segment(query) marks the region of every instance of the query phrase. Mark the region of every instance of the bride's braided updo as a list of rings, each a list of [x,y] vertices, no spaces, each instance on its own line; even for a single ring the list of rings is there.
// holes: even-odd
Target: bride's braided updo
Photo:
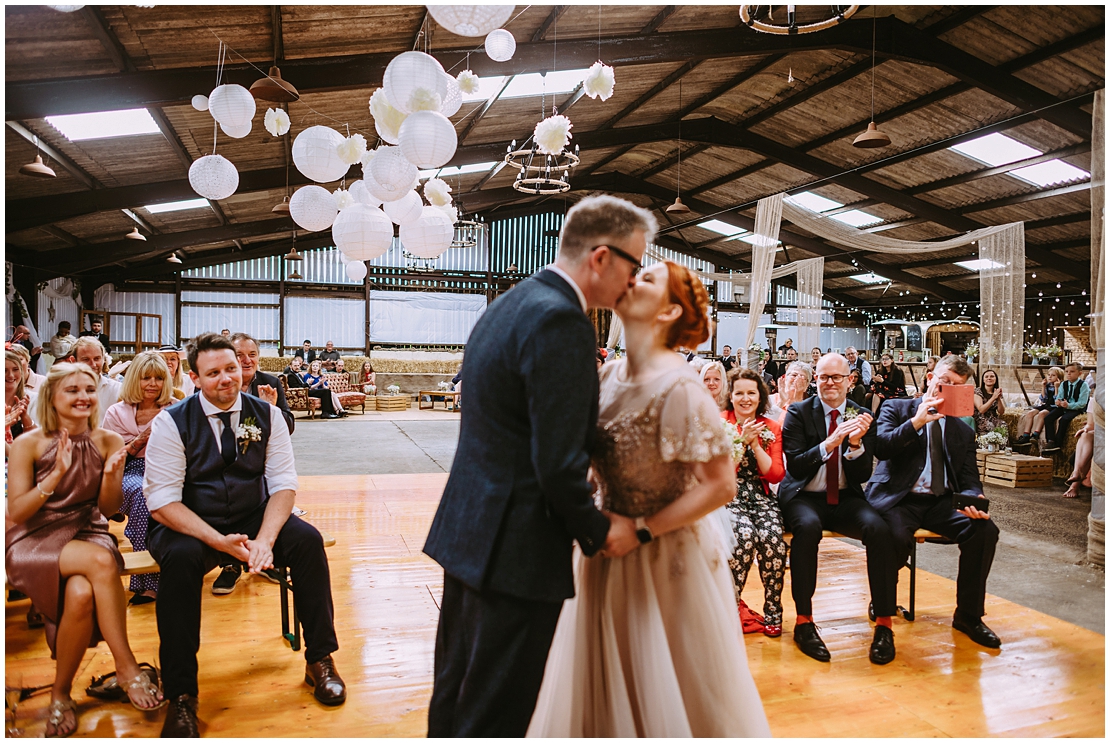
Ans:
[[[668,271],[668,286],[671,302],[682,307],[682,314],[669,329],[666,341],[668,347],[695,349],[709,338],[709,296],[704,286],[698,277],[686,267],[670,261],[664,261]]]

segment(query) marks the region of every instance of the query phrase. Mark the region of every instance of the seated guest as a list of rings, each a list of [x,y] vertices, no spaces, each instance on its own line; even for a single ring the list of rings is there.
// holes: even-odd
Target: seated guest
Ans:
[[[869,389],[872,381],[872,369],[870,363],[863,358],[854,346],[850,346],[845,349],[844,356],[848,361],[851,368],[857,369],[860,373],[860,377],[862,384]]]
[[[997,373],[994,369],[987,369],[981,376],[981,386],[974,391],[975,409],[974,417],[976,433],[981,434],[989,433],[999,427],[1006,428],[1007,424],[1004,417],[1005,407]]]
[[[31,367],[31,354],[23,345],[16,343],[10,345],[10,350],[16,353],[20,358],[20,366],[21,366],[25,390],[30,391],[37,390],[43,380],[45,380],[45,376],[35,373]]]
[[[288,406],[282,385],[276,376],[258,370],[259,348],[256,340],[247,333],[238,332],[233,334],[229,338],[234,346],[241,370],[241,381],[244,394],[250,394],[278,407],[286,421],[290,434],[294,432],[295,424],[293,415]]]
[[[854,368],[849,372],[850,380],[848,398],[861,407],[865,407],[867,391],[861,380],[861,372]]]
[[[293,374],[299,377],[303,370],[303,362],[302,358],[298,356],[294,356],[289,362],[287,366],[283,369],[282,374],[286,376]]]
[[[1080,484],[1086,487],[1092,487],[1091,474],[1091,466],[1093,457],[1095,426],[1095,418],[1093,408],[1095,400],[1093,394],[1088,401],[1086,426],[1076,433],[1077,442],[1076,446],[1074,467],[1072,472],[1066,481],[1069,487],[1061,497],[1068,498],[1074,498],[1078,496]]]
[[[793,404],[806,399],[805,393],[812,381],[812,370],[806,362],[794,362],[787,367],[786,373],[782,378],[778,393],[770,395],[769,401],[771,406],[767,416],[773,420],[781,426],[785,419],[787,409]]]
[[[302,348],[297,350],[294,357],[300,357],[305,368],[318,358],[316,351],[312,349],[310,340],[305,340]]]
[[[14,439],[34,428],[35,424],[29,411],[31,401],[25,390],[20,355],[13,350],[6,350],[5,355],[5,439],[6,445],[10,445]]]
[[[722,347],[722,354],[719,360],[723,367],[726,373],[737,365],[737,358],[733,356],[731,347],[727,344]]]
[[[1018,437],[1014,444],[1019,446],[1029,444],[1033,440],[1039,440],[1040,434],[1044,427],[1044,421],[1048,414],[1055,406],[1055,398],[1059,384],[1065,379],[1065,371],[1059,367],[1051,367],[1041,381],[1042,391],[1034,408],[1025,412],[1019,421],[1017,430]]]
[[[323,368],[328,371],[335,371],[335,365],[341,358],[340,354],[334,347],[334,343],[330,340],[326,342],[325,350],[318,355],[317,359],[323,362]]]
[[[815,367],[818,362],[823,354],[818,346],[811,349],[811,353],[812,365]]]
[[[10,342],[22,346],[28,351],[29,357],[29,364],[32,371],[38,368],[38,363],[43,347],[35,346],[32,340],[30,330],[26,325],[19,325],[15,327],[13,336]]]
[[[778,392],[778,388],[777,383],[774,377],[768,369],[770,362],[765,358],[759,362],[759,370],[762,378],[767,386],[769,391],[773,394]]]
[[[305,383],[309,388],[311,397],[313,392],[318,393],[325,393],[330,396],[333,409],[337,417],[344,417],[348,414],[343,408],[338,395],[330,390],[327,379],[324,375],[323,362],[319,358],[310,364],[308,372],[303,375]]]
[[[231,341],[211,333],[195,337],[188,345],[188,363],[199,392],[155,418],[148,444],[144,489],[153,521],[148,539],[149,551],[161,566],[161,586],[156,610],[165,692],[170,702],[161,737],[197,737],[197,655],[200,640],[201,590],[204,577],[226,555],[247,563],[252,574],[281,565],[290,568],[295,606],[305,629],[306,682],[315,687],[314,696],[325,705],[343,704],[347,692],[330,655],[337,650],[329,570],[321,536],[315,528],[291,514],[298,484],[290,436],[280,409],[241,391],[241,370]]]
[[[71,324],[67,321],[61,321],[58,325],[57,333],[50,339],[47,349],[57,362],[66,359],[72,355],[74,345],[78,339],[71,334]]]
[[[896,609],[896,571],[902,563],[897,561],[890,528],[865,498],[862,486],[870,479],[875,441],[869,414],[847,399],[849,364],[840,354],[825,354],[817,366],[818,396],[789,406],[782,431],[783,448],[787,469],[778,496],[787,529],[793,533],[790,562],[792,590],[797,616],[793,639],[805,655],[826,663],[831,657],[812,619],[812,598],[816,585],[818,548],[824,530],[836,531],[862,541],[866,549],[868,580],[877,624],[869,656],[872,664],[888,664],[895,656],[891,619]]]
[[[712,361],[704,365],[699,372],[701,380],[713,398],[719,410],[724,410],[728,407],[729,394],[725,384],[725,369],[720,361]]]
[[[1054,408],[1046,415],[1044,433],[1048,444],[1041,452],[1057,451],[1061,448],[1071,420],[1083,412],[1087,406],[1090,390],[1087,384],[1080,379],[1081,366],[1075,362],[1067,364],[1064,368],[1066,378],[1060,385]]]
[[[359,390],[367,394],[376,394],[376,374],[372,364],[368,359],[363,365],[359,374],[358,385]]]
[[[100,428],[97,389],[101,377],[82,364],[54,363],[36,401],[41,428],[16,439],[11,448],[8,477],[8,519],[15,524],[6,534],[6,570],[8,583],[29,597],[46,620],[46,641],[56,661],[56,673],[50,694],[46,731],[48,737],[70,736],[77,728],[77,707],[71,696],[73,679],[83,662],[85,650],[105,639],[114,660],[118,685],[138,710],[153,710],[164,704],[155,672],[140,669],[128,643],[124,594],[120,576],[123,560],[104,514],[113,515],[121,505],[125,455],[120,435]]]
[[[336,411],[332,393],[328,389],[318,388],[316,389],[307,389],[307,395],[311,398],[320,399],[321,418],[326,419],[333,419],[341,417]],[[308,388],[305,378],[307,372],[302,369],[300,357],[294,357],[291,361],[285,372],[286,381],[289,388]]]
[[[970,506],[959,511],[953,509],[952,494],[983,496],[975,453],[975,432],[960,419],[929,412],[938,399],[934,395],[938,384],[958,385],[967,383],[972,371],[963,358],[953,355],[942,358],[927,378],[927,391],[923,398],[887,401],[880,412],[874,453],[879,462],[866,498],[891,526],[899,566],[907,559],[917,528],[931,530],[959,544],[960,552],[956,605],[952,626],[985,647],[1000,648],[1000,639],[981,621],[985,611],[985,588],[1000,532],[987,513]]]
[[[787,558],[782,515],[771,488],[784,478],[781,429],[776,422],[764,416],[769,408],[768,392],[757,371],[745,368],[737,368],[728,373],[728,384],[731,390],[726,410],[721,413],[723,419],[736,426],[746,449],[737,466],[737,496],[727,507],[731,515],[737,544],[735,553],[729,563],[735,581],[740,617],[744,633],[761,632],[770,637],[780,637],[782,632],[782,607],[781,602]],[[764,618],[752,611],[740,597],[751,565],[757,559],[764,595]]]
[[[230,338],[231,334],[230,330],[226,328],[225,328],[221,330],[221,335],[226,338]]]
[[[904,373],[894,363],[890,353],[884,352],[881,357],[879,366],[872,373],[872,382],[871,386],[872,398],[871,404],[873,411],[877,411],[884,400],[907,397]]]
[[[168,367],[172,380],[174,397],[180,400],[194,393],[195,387],[190,377],[182,371],[180,349],[172,345],[165,344],[158,349]]]
[[[143,492],[146,447],[153,419],[161,410],[175,402],[169,370],[160,352],[150,351],[138,354],[129,367],[122,386],[120,401],[110,407],[104,417],[103,429],[120,434],[123,439],[127,456],[122,482],[123,501],[119,511],[128,517],[124,532],[136,551],[146,551],[146,539],[150,518]],[[152,602],[157,596],[159,578],[157,574],[131,575],[129,588],[134,594],[128,603],[136,605]]]
[[[100,341],[106,355],[110,354],[110,342],[108,336],[103,331],[103,322],[99,319],[93,319],[91,322],[91,330],[82,331],[79,337],[94,337]]]
[[[79,339],[73,346],[73,353],[77,362],[87,364],[99,378],[98,394],[100,419],[96,423],[101,424],[107,409],[120,400],[121,383],[104,375],[105,351],[99,340],[90,336],[86,336]]]
[[[335,363],[334,373],[341,374],[348,374],[345,364],[344,360],[340,357]]]

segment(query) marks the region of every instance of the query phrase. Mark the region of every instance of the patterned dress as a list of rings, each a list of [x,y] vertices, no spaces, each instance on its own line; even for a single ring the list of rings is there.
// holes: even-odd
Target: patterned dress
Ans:
[[[150,517],[143,491],[143,482],[145,470],[145,457],[133,457],[129,455],[126,462],[122,483],[123,501],[120,511],[128,517],[124,532],[135,551],[145,551],[147,531]],[[159,587],[159,574],[131,575],[129,588],[132,592],[138,594],[148,591],[157,592]]]
[[[1000,401],[995,401],[986,411],[981,413],[976,409],[974,416],[976,433],[980,435],[994,431],[997,427],[1007,428],[1007,423],[1000,410]],[[988,400],[991,396],[985,389],[980,387],[975,391],[984,401]]]

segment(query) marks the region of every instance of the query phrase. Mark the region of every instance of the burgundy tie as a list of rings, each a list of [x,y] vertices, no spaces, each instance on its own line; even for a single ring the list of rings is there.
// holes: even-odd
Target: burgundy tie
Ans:
[[[840,450],[838,446],[830,455],[826,463],[826,481],[827,503],[834,506],[839,504],[839,480],[840,458]],[[839,415],[839,411],[835,409],[830,411],[830,423],[828,429],[828,435],[832,435],[837,430],[837,419]]]

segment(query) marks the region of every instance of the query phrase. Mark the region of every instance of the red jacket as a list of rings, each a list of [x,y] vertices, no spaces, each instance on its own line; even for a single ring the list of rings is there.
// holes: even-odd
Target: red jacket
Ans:
[[[766,450],[771,459],[771,466],[768,472],[764,474],[760,478],[766,494],[771,492],[770,486],[781,482],[785,475],[785,470],[782,449],[782,435],[781,426],[775,421],[764,416],[757,416],[756,420],[764,424],[768,430],[772,431],[774,435],[774,440]],[[721,411],[721,418],[736,426],[736,419],[735,412],[731,410]]]

